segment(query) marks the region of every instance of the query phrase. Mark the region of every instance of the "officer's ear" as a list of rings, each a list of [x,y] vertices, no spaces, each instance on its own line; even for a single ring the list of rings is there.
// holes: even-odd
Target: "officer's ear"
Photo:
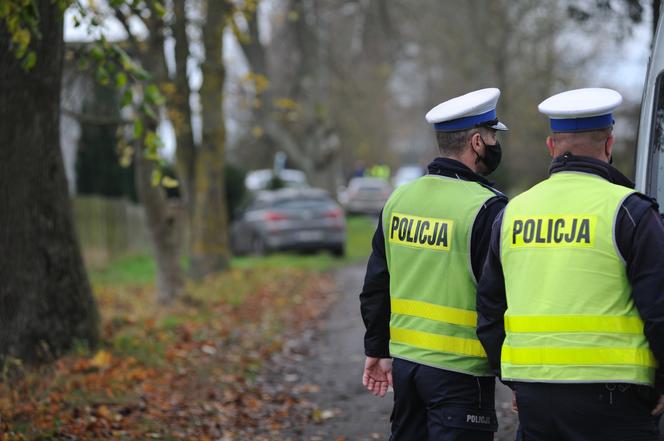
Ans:
[[[551,135],[546,138],[546,144],[549,154],[553,159],[555,154],[554,148],[555,146],[555,141],[553,137]]]
[[[612,147],[614,142],[614,138],[611,134],[606,140],[605,142],[604,151],[607,158],[610,159],[612,154]]]
[[[470,138],[470,144],[472,149],[479,155],[480,152],[482,147],[483,143],[480,132],[478,130],[477,132],[473,133]]]

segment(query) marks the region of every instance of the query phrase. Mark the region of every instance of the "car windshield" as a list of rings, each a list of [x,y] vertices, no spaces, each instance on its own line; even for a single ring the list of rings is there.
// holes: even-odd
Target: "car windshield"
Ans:
[[[377,179],[361,179],[357,180],[353,180],[350,184],[350,188],[354,189],[372,191],[380,191],[385,190],[388,185],[389,184],[385,181]]]
[[[364,185],[363,185],[358,187],[358,190],[365,191],[374,192],[378,192],[382,191],[385,187],[384,186]]]
[[[320,198],[300,198],[296,199],[291,199],[278,201],[272,206],[275,208],[292,210],[297,209],[316,209],[331,205],[332,201],[330,199]]]

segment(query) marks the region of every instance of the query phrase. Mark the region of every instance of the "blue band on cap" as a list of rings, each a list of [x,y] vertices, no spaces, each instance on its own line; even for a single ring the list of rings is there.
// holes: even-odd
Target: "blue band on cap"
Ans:
[[[434,125],[435,131],[455,131],[467,129],[477,126],[479,124],[496,119],[496,110],[493,109],[489,111],[478,115],[476,115],[460,118],[454,120],[436,123]]]
[[[550,124],[552,132],[566,132],[585,131],[606,128],[612,126],[614,121],[613,120],[612,114],[607,114],[598,116],[580,118],[558,119],[550,118]]]

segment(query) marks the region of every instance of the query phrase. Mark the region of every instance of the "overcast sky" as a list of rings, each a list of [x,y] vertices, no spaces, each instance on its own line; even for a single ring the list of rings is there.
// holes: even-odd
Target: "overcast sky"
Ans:
[[[596,72],[596,80],[606,86],[615,88],[631,101],[640,101],[645,78],[650,51],[651,31],[651,22],[650,18],[634,28],[632,36],[613,50],[607,50],[598,64],[598,68]]]

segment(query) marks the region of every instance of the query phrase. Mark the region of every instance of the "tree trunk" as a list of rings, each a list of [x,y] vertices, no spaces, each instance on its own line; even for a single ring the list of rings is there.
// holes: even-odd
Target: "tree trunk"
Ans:
[[[135,178],[139,200],[145,209],[147,228],[150,235],[156,266],[156,279],[157,301],[163,304],[169,303],[184,292],[184,278],[180,263],[180,254],[182,246],[181,221],[180,205],[174,201],[169,201],[164,190],[161,186],[153,186],[151,177],[155,166],[154,162],[146,159],[143,155],[141,149],[137,148],[135,158]],[[146,23],[150,31],[147,44],[137,48],[143,66],[150,70],[156,83],[164,82],[167,77],[164,54],[163,20],[154,13]],[[157,127],[155,123],[149,123],[147,129],[156,131]]]
[[[145,210],[147,226],[151,236],[157,271],[156,277],[157,301],[163,304],[167,304],[182,294],[184,283],[179,258],[182,241],[180,231],[181,221],[180,204],[176,202],[169,202],[162,187],[151,185],[151,175],[156,163],[145,158],[139,148],[135,156],[135,168],[137,192]]]
[[[60,104],[63,51],[63,13],[51,0],[42,0],[38,3],[40,39],[34,38],[31,45],[37,56],[37,62],[31,71],[25,73],[8,43],[9,38],[4,21],[0,22],[0,138],[2,142],[0,154],[0,264],[0,359],[11,355],[33,363],[58,356],[78,341],[93,347],[98,343],[98,314],[77,241],[59,142]]]
[[[192,127],[192,113],[190,103],[191,92],[187,72],[187,63],[189,56],[189,41],[186,30],[186,22],[185,1],[177,1],[173,3],[174,13],[173,35],[175,40],[175,58],[176,66],[174,94],[168,96],[167,104],[170,118],[174,126],[176,137],[176,166],[180,187],[180,193],[188,210],[189,219],[193,214],[192,191],[196,153]]]
[[[204,78],[200,93],[202,105],[202,144],[195,161],[195,175],[193,185],[193,215],[190,221],[191,276],[195,279],[200,279],[206,275],[226,269],[229,263],[227,206],[226,208],[224,181],[225,143],[225,130],[223,112],[223,89],[225,77],[225,71],[223,63],[223,35],[230,3],[210,0],[207,5],[207,18],[203,30],[203,39],[205,50],[205,62],[202,67]]]

